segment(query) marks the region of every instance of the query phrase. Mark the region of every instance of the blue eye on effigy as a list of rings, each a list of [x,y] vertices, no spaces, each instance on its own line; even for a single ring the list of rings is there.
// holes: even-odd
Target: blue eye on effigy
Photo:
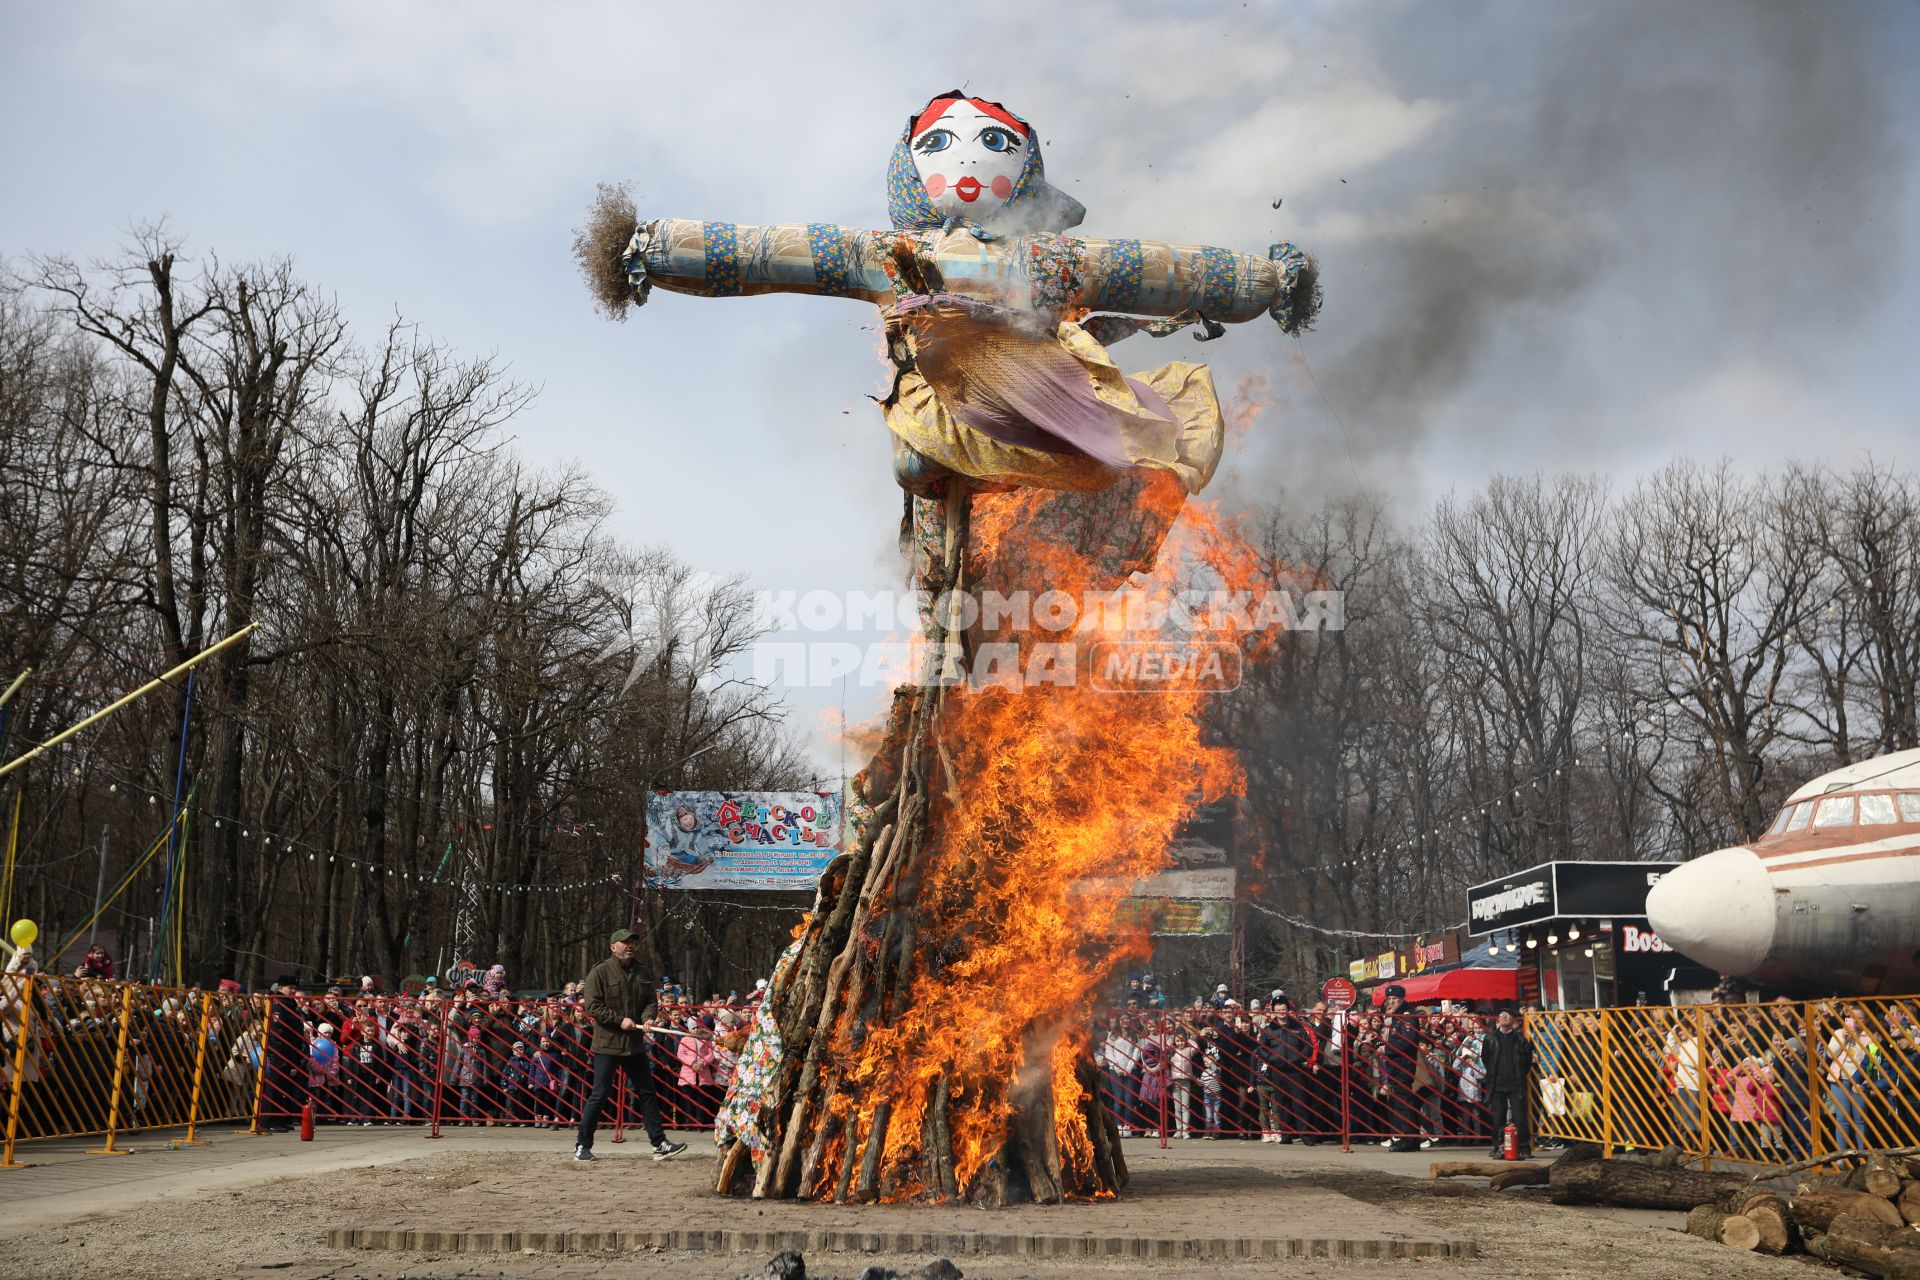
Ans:
[[[924,135],[914,144],[915,150],[923,154],[931,154],[947,149],[955,139],[951,131],[943,129],[936,129]]]
[[[980,132],[979,141],[989,150],[995,152],[1006,152],[1016,149],[1019,145],[1019,139],[1009,131],[998,127],[990,127]]]

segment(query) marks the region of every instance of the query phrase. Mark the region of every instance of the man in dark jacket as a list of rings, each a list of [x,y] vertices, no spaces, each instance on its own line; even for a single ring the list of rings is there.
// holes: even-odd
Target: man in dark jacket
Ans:
[[[1415,1152],[1420,1150],[1418,1134],[1419,1121],[1413,1087],[1414,1072],[1425,1038],[1420,1016],[1407,1008],[1405,987],[1394,985],[1386,988],[1383,1006],[1387,1021],[1379,1070],[1393,1139],[1388,1150],[1396,1152]]]
[[[1261,1103],[1263,1140],[1286,1144],[1298,1136],[1305,1145],[1316,1145],[1319,1139],[1306,1132],[1312,1125],[1306,1104],[1309,1078],[1320,1069],[1320,1041],[1313,1028],[1296,1016],[1291,1000],[1282,995],[1272,1003],[1267,1024],[1258,1037],[1259,1071],[1257,1090]]]
[[[287,1132],[290,1120],[298,1120],[307,1101],[310,1053],[304,1013],[299,1004],[299,978],[286,974],[272,983],[264,1051],[264,1077],[261,1087],[260,1113],[269,1132]]]
[[[1515,1126],[1518,1154],[1522,1159],[1530,1157],[1530,1137],[1527,1112],[1528,1077],[1532,1063],[1532,1048],[1519,1027],[1511,1010],[1503,1009],[1497,1015],[1495,1027],[1484,1035],[1480,1055],[1492,1111],[1492,1121],[1495,1144],[1490,1156],[1498,1159],[1504,1154],[1502,1136],[1507,1125]]]
[[[663,1160],[686,1149],[685,1144],[666,1139],[649,1069],[642,1017],[648,1003],[631,931],[619,928],[610,937],[611,958],[598,963],[589,973],[583,987],[583,1003],[593,1024],[594,1083],[578,1128],[575,1161],[592,1161],[592,1143],[598,1119],[614,1087],[616,1072],[624,1076],[639,1102],[646,1132],[656,1160]]]

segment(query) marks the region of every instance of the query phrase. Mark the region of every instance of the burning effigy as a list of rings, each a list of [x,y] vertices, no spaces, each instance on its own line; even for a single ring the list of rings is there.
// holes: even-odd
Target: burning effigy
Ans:
[[[1118,1126],[1101,1102],[1089,1050],[1091,1002],[1117,969],[1148,944],[1115,924],[1129,886],[1161,869],[1178,827],[1197,807],[1238,789],[1238,764],[1203,733],[1206,680],[1157,686],[1153,697],[1117,695],[1076,659],[1134,629],[1134,615],[1074,627],[1060,668],[1061,642],[1022,608],[982,613],[979,598],[1099,600],[1124,584],[1147,615],[1166,616],[1197,566],[1232,585],[1255,571],[1226,528],[1187,503],[1215,474],[1226,431],[1209,369],[1183,360],[1123,373],[1107,349],[1132,334],[1218,336],[1223,325],[1269,316],[1290,334],[1310,325],[1319,300],[1314,262],[1290,243],[1254,257],[1215,247],[1068,236],[1085,210],[1047,182],[1034,127],[998,103],[952,91],[908,119],[890,157],[886,185],[890,230],[639,218],[624,187],[604,187],[574,248],[597,301],[616,320],[657,289],[712,298],[788,292],[861,300],[881,309],[891,378],[879,398],[903,499],[902,540],[925,608],[922,678],[897,690],[876,751],[849,788],[847,838],[773,979],[717,1127],[727,1147],[715,1184],[720,1193],[842,1201],[963,1200],[985,1205],[1114,1196],[1128,1180]],[[1245,618],[1182,611],[1184,646],[1245,645]]]

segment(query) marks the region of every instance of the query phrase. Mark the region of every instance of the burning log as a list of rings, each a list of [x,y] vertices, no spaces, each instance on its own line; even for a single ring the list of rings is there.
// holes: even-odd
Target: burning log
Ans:
[[[840,1201],[959,1200],[982,1205],[1114,1196],[1128,1181],[1118,1124],[1103,1104],[1090,1051],[1090,1000],[1128,953],[1103,927],[1134,880],[1159,868],[1163,851],[1198,795],[1213,799],[1238,781],[1231,757],[1201,740],[1198,695],[1127,699],[1050,683],[1015,691],[934,679],[897,691],[877,751],[853,782],[851,839],[823,877],[815,906],[769,992],[767,1008],[779,1031],[779,1061],[760,1108],[754,1170],[730,1151],[714,1182],[721,1193]],[[982,630],[959,606],[960,593],[1009,573],[1076,597],[1141,564],[1131,546],[1168,537],[1160,487],[1131,486],[1132,507],[1101,494],[1099,538],[1048,505],[1084,495],[980,494],[951,478],[943,495],[912,500],[917,585],[935,603],[925,642],[936,672],[1007,632]],[[1086,556],[1028,533],[1067,530]],[[1101,798],[1127,794],[1120,812]]]

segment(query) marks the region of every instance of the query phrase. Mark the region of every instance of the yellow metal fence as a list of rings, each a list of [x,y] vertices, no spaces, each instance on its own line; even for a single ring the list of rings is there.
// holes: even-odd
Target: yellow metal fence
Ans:
[[[1537,1134],[1595,1143],[1611,1152],[1674,1146],[1703,1158],[1778,1165],[1853,1150],[1920,1145],[1920,999],[1908,997],[1756,1004],[1641,1007],[1534,1014],[1527,1025],[1535,1057],[1532,1116]]]
[[[186,1127],[189,1141],[198,1125],[253,1117],[264,1005],[261,997],[75,978],[0,975],[0,1116],[5,1128],[5,1153],[0,1166],[12,1164],[17,1142],[104,1133],[109,1152],[117,1135],[153,1128]]]

